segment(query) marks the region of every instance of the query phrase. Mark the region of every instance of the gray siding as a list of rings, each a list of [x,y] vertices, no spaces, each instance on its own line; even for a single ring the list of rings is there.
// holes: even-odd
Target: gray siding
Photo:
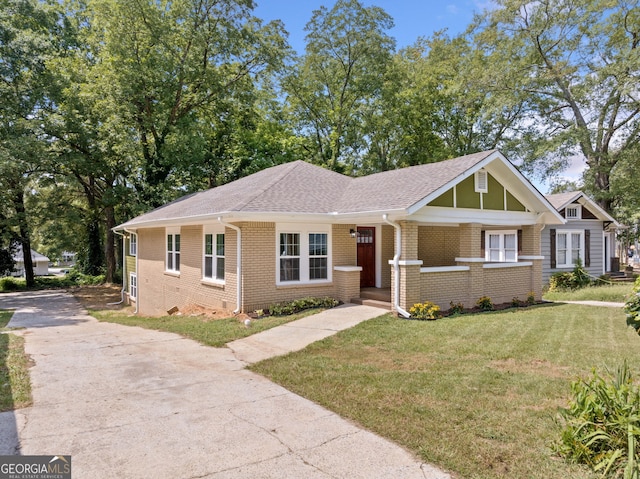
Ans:
[[[547,283],[551,275],[556,272],[564,272],[571,271],[573,268],[551,268],[550,233],[551,228],[557,231],[578,230],[590,230],[590,266],[586,269],[592,275],[597,277],[604,273],[603,244],[603,226],[601,221],[597,220],[578,220],[570,221],[564,225],[547,226],[541,233],[541,253],[545,258],[543,262],[543,283]]]

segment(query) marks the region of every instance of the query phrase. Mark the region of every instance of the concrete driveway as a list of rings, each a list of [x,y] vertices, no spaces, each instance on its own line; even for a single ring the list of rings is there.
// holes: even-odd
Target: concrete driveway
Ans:
[[[86,314],[72,296],[61,292],[44,292],[0,294],[0,309],[17,309],[9,326],[23,326],[27,352],[36,363],[31,369],[34,406],[0,415],[0,454],[45,455],[72,455],[73,477],[79,478],[294,478],[448,478],[446,474],[417,460],[414,456],[398,446],[354,425],[331,412],[245,369],[245,364],[228,348],[210,348],[173,334],[98,322]]]

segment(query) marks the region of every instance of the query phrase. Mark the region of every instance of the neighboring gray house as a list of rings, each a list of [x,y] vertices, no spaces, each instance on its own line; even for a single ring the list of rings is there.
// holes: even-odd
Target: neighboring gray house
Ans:
[[[541,232],[541,253],[545,258],[543,266],[543,282],[547,282],[553,273],[570,271],[574,268],[577,258],[581,260],[584,267],[590,274],[597,277],[612,270],[612,266],[616,266],[614,259],[616,251],[616,230],[622,226],[600,207],[589,197],[581,191],[576,191],[552,195],[547,195],[546,199],[552,204],[566,221],[565,225],[548,227]]]

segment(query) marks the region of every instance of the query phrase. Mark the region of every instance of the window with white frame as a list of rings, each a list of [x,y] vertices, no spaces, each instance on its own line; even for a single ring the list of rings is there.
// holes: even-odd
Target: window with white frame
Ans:
[[[581,205],[572,205],[565,208],[565,218],[568,219],[581,219]]]
[[[328,277],[328,233],[309,233],[309,280],[326,280]]]
[[[517,262],[517,254],[518,250],[517,237],[517,230],[492,231],[485,231],[485,261],[492,262]]]
[[[130,298],[134,300],[137,299],[137,277],[136,273],[130,273],[129,282],[129,294]]]
[[[584,231],[557,231],[556,236],[556,267],[559,268],[563,267],[570,268],[574,267],[578,260],[584,261]]]
[[[136,256],[137,254],[137,234],[132,233],[130,236],[129,241],[129,255],[132,256]]]
[[[179,229],[171,230],[168,229],[166,236],[166,271],[178,273],[180,270],[180,236]]]
[[[305,283],[331,280],[330,236],[329,227],[312,230],[296,225],[279,225],[277,231],[277,246],[278,250],[277,279],[277,284]]]
[[[204,241],[204,255],[203,276],[204,278],[218,281],[224,281],[225,275],[225,234],[222,232],[215,232],[211,230],[205,230]]]

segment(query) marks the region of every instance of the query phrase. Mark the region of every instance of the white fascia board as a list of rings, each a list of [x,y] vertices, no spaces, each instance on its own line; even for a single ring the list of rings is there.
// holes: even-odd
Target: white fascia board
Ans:
[[[411,220],[427,223],[455,224],[468,223],[478,223],[494,225],[532,225],[538,223],[538,215],[531,212],[519,212],[495,210],[483,210],[473,209],[426,206],[417,214],[411,216]]]

